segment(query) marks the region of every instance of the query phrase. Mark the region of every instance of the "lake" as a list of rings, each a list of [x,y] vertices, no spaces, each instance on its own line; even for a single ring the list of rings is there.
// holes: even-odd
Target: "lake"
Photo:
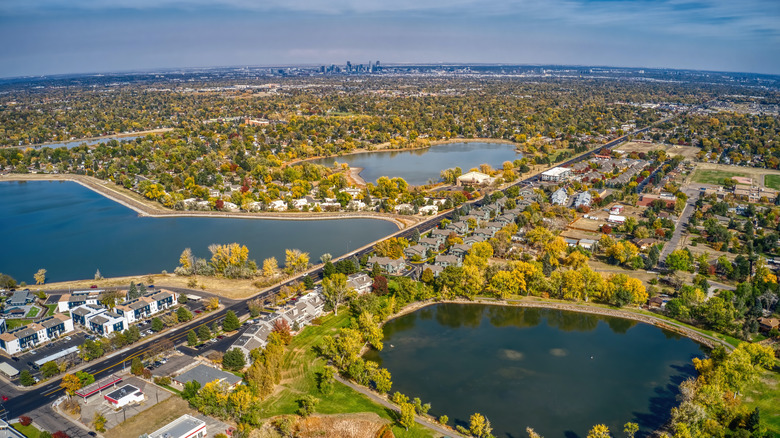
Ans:
[[[432,404],[431,415],[449,415],[450,421],[467,427],[470,415],[478,411],[490,420],[496,437],[527,437],[525,427],[532,427],[544,437],[585,437],[593,425],[603,423],[617,436],[622,436],[623,426],[628,421],[638,423],[645,433],[660,427],[667,421],[681,382],[695,373],[690,360],[704,355],[704,347],[689,339],[647,324],[624,319],[557,310],[470,304],[436,304],[389,321],[384,327],[384,351],[371,351],[365,356],[391,371],[393,385],[391,392],[397,391]]]
[[[429,180],[436,182],[440,180],[440,172],[446,169],[460,167],[465,174],[470,169],[485,163],[490,165],[494,168],[500,168],[504,162],[522,158],[522,154],[516,152],[515,146],[511,144],[497,143],[466,142],[432,146],[428,148],[402,151],[386,151],[368,152],[313,160],[309,162],[332,167],[334,162],[347,163],[353,168],[362,168],[360,175],[366,182],[375,182],[382,176],[403,178],[406,182],[412,185],[419,185],[428,184]]]
[[[212,243],[240,243],[248,246],[250,258],[261,264],[263,259],[274,255],[283,266],[285,249],[296,248],[310,253],[312,262],[319,262],[319,257],[326,252],[338,256],[397,231],[397,226],[388,221],[372,219],[355,219],[296,221],[195,217],[152,218],[139,216],[136,212],[74,182],[32,181],[28,182],[0,182],[0,228],[3,232],[3,248],[0,252],[0,272],[11,275],[18,281],[32,282],[34,273],[40,268],[46,268],[49,282],[92,278],[98,268],[104,277],[133,275],[173,271],[184,248],[190,247],[198,257],[211,258],[207,248]]]

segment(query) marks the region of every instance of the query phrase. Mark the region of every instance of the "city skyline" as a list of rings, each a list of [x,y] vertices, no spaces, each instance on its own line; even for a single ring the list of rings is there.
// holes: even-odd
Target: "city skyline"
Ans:
[[[127,71],[195,67],[308,64],[319,65],[342,64],[349,60],[358,65],[381,59],[383,63],[476,63],[602,66],[707,70],[780,74],[780,3],[763,0],[752,0],[735,4],[727,1],[647,0],[554,0],[540,4],[526,0],[502,0],[486,4],[471,0],[444,1],[430,0],[393,2],[342,0],[327,3],[309,0],[252,2],[241,0],[174,0],[150,1],[48,0],[36,2],[9,0],[0,5],[0,38],[9,43],[0,48],[0,77]]]

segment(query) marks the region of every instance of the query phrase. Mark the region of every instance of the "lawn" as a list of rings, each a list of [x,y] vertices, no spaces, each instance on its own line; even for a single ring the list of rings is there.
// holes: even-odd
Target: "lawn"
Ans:
[[[780,403],[776,402],[780,399],[780,373],[773,371],[763,371],[758,381],[748,386],[745,391],[745,405],[751,409],[758,407],[760,411],[762,424],[767,428],[770,436],[780,436]]]
[[[701,183],[722,185],[725,178],[731,178],[736,176],[747,177],[751,177],[747,173],[730,171],[726,171],[707,169],[697,169],[692,177],[692,181]]]
[[[764,185],[767,187],[772,188],[778,190],[780,190],[780,175],[770,174],[768,174],[764,176]]]
[[[294,337],[285,354],[283,366],[283,379],[280,386],[275,393],[263,402],[261,411],[264,417],[295,413],[298,408],[297,400],[303,395],[311,394],[320,400],[316,407],[316,413],[327,414],[373,412],[386,419],[394,420],[393,414],[386,408],[376,404],[365,396],[338,382],[334,382],[334,391],[328,395],[321,394],[317,387],[316,376],[323,368],[325,363],[314,350],[324,336],[336,333],[339,328],[349,324],[349,313],[345,309],[337,316],[331,315],[324,317],[321,326],[308,326],[298,335]],[[402,427],[394,426],[393,433],[398,437],[430,437],[433,433],[419,424],[407,432]]]
[[[26,314],[26,317],[29,318],[33,318],[37,316],[40,310],[38,307],[31,307],[30,311]]]
[[[28,438],[38,438],[41,432],[32,425],[27,426],[23,426],[18,423],[12,424],[13,428],[20,432]]]
[[[45,306],[49,309],[46,316],[53,316],[57,310],[58,304],[49,304]]]
[[[11,330],[28,324],[33,321],[27,319],[6,319],[7,329],[7,330]]]

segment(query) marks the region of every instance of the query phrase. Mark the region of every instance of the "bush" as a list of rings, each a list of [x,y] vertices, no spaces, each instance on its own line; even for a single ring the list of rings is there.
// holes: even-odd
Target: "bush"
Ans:
[[[307,417],[313,413],[316,406],[319,400],[314,397],[310,395],[307,395],[297,400],[299,407],[297,411],[298,414],[303,417]]]
[[[24,386],[31,386],[35,384],[35,380],[31,374],[28,370],[23,370],[20,374],[19,379],[20,383]]]
[[[171,384],[171,378],[166,376],[162,377],[157,377],[154,379],[154,383],[158,385],[166,385],[166,386]]]
[[[23,426],[28,426],[32,423],[32,419],[28,416],[20,416],[19,419],[20,424]]]

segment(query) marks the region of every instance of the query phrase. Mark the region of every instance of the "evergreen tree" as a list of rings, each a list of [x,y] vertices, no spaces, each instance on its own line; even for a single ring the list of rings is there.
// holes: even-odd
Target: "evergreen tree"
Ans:
[[[222,327],[225,332],[228,332],[236,330],[240,327],[240,323],[238,318],[235,313],[231,310],[232,311],[228,311],[223,322]]]
[[[190,330],[188,333],[188,345],[190,346],[194,346],[198,344],[199,343],[198,338],[198,337],[194,331],[195,330]]]
[[[199,329],[197,333],[199,339],[203,341],[210,339],[212,337],[212,333],[210,329],[209,329],[207,325],[202,325]]]
[[[230,370],[237,371],[243,369],[246,364],[246,360],[244,355],[242,351],[236,348],[228,350],[223,357],[222,363],[225,368]]]

